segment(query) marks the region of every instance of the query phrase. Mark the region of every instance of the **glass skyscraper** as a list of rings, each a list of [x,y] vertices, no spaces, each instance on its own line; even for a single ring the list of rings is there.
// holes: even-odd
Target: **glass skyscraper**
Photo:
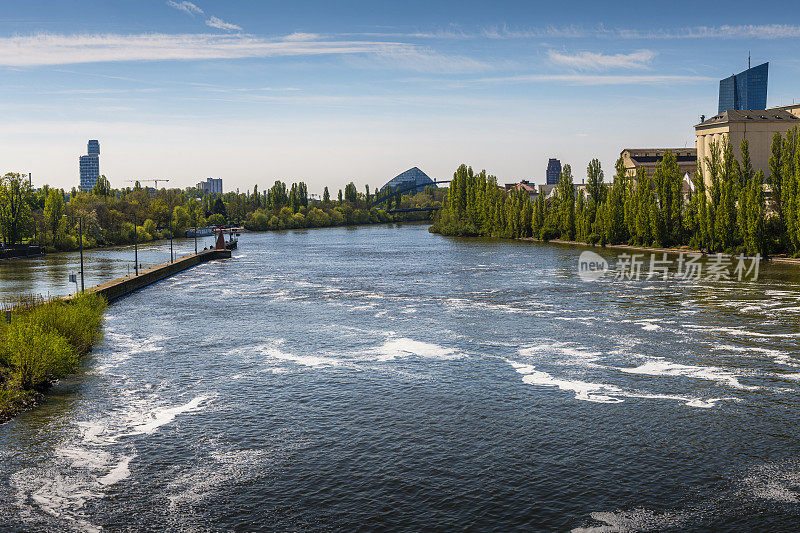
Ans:
[[[561,174],[562,168],[560,160],[554,158],[550,158],[548,164],[546,172],[546,184],[550,185],[554,185],[558,183]]]
[[[88,154],[79,157],[80,183],[80,187],[82,191],[91,191],[95,186],[100,175],[99,166],[99,156],[100,150],[98,140],[89,140],[87,150]]]
[[[724,79],[720,81],[718,114],[728,110],[766,110],[768,73],[768,62],[767,62]]]

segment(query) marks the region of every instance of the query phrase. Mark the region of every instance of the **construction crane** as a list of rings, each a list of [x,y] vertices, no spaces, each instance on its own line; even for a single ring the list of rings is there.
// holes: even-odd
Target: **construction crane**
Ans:
[[[154,187],[157,191],[158,189],[158,183],[161,182],[168,182],[171,180],[167,179],[142,179],[140,180],[126,180],[126,182],[154,182]]]

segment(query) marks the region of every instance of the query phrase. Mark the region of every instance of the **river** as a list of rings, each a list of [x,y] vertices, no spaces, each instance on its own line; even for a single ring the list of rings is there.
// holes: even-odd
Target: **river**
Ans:
[[[756,281],[580,279],[576,271],[581,248],[551,244],[450,238],[429,234],[425,225],[406,225],[244,234],[233,259],[203,264],[113,304],[106,315],[105,337],[77,374],[58,383],[43,404],[0,427],[0,529],[16,531],[172,530],[176,531],[333,530],[531,530],[570,531],[795,530],[800,522],[800,326],[800,270],[788,265],[764,265]]]

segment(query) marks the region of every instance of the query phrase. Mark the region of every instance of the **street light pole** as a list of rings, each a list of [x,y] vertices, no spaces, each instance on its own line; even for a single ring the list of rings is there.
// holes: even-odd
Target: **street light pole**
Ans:
[[[132,217],[134,221],[134,235],[135,257],[135,275],[138,276],[139,274],[138,249],[138,239],[137,222],[136,213],[125,214]]]
[[[134,225],[135,247],[135,273],[137,277],[139,273],[138,250],[138,235],[136,214],[134,213],[133,218],[134,216]]]
[[[77,218],[79,221],[79,234],[80,252],[81,274],[81,292],[85,292],[84,275],[84,259],[83,255],[82,232],[82,216],[62,215],[66,218]]]
[[[195,250],[195,254],[196,256],[198,252],[197,245],[197,216],[195,212],[194,221],[194,238]]]

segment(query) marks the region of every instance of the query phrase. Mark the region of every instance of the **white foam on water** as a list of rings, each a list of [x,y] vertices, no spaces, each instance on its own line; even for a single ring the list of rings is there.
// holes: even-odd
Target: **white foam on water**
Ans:
[[[775,362],[783,365],[800,367],[800,362],[793,360],[790,354],[779,350],[760,347],[748,346],[738,346],[726,344],[714,344],[712,349],[716,350],[736,352],[748,354],[752,353],[763,354],[774,359]]]
[[[476,310],[474,309],[484,310],[497,311],[509,314],[524,314],[537,315],[546,312],[538,309],[524,308],[506,304],[496,304],[488,302],[479,301],[462,298],[448,298],[443,301],[444,305],[452,309],[459,310]],[[540,305],[532,303],[531,305]]]
[[[683,327],[693,330],[701,331],[725,333],[736,336],[742,336],[768,338],[795,338],[800,337],[800,333],[765,333],[749,331],[742,328],[720,327],[697,325],[687,325]]]
[[[717,402],[728,400],[739,401],[732,397],[706,399],[673,395],[656,394],[625,390],[617,386],[608,384],[583,381],[556,377],[550,374],[536,369],[533,365],[505,359],[517,372],[523,375],[522,381],[527,384],[537,386],[556,387],[562,390],[574,393],[577,400],[599,403],[621,403],[626,398],[657,399],[683,402],[685,406],[700,408],[710,408],[715,407]]]
[[[145,392],[146,396],[141,397],[142,391],[122,390],[122,396],[130,401],[122,410],[111,410],[105,418],[75,423],[74,439],[55,449],[49,459],[14,473],[9,480],[16,493],[15,499],[19,514],[24,520],[41,525],[41,512],[59,521],[59,530],[70,529],[97,533],[103,529],[87,520],[83,510],[88,502],[104,498],[108,489],[131,476],[130,464],[137,456],[129,451],[132,442],[119,443],[121,439],[151,434],[183,413],[199,410],[209,403],[211,396],[205,395],[198,396],[186,403],[172,407],[153,407],[154,398],[152,392]]]
[[[572,528],[571,533],[617,533],[641,531],[658,531],[668,529],[679,529],[685,526],[690,516],[682,512],[670,512],[659,514],[647,509],[635,509],[631,511],[603,512],[593,512],[589,515],[594,520],[602,523],[602,525]]]
[[[111,460],[111,454],[103,450],[99,450],[90,448],[84,448],[76,446],[68,446],[70,447],[58,448],[55,451],[55,455],[70,461],[73,468],[100,469],[106,466]]]
[[[549,341],[541,343],[535,345],[527,346],[519,350],[520,355],[528,357],[538,357],[544,355],[562,355],[588,362],[598,360],[603,354],[600,352],[590,350],[584,347],[564,342],[547,340]]]
[[[650,321],[641,321],[636,324],[641,326],[643,330],[648,331],[653,331],[662,329],[660,325],[654,324]]]
[[[210,498],[217,498],[220,487],[231,480],[236,480],[239,484],[263,475],[272,462],[274,450],[217,450],[205,455],[189,469],[183,468],[174,477],[168,487],[167,499],[172,510],[177,512],[174,516],[179,520],[184,508],[199,504]],[[213,443],[204,443],[209,447],[218,447]]]
[[[745,494],[749,497],[783,503],[800,503],[800,492],[798,488],[800,484],[800,469],[795,461],[784,461],[786,462],[764,464],[752,469],[742,480],[742,487]]]
[[[650,360],[639,366],[631,368],[618,368],[618,370],[630,374],[635,374],[656,376],[679,377],[685,377],[713,381],[725,384],[733,388],[745,390],[756,390],[760,387],[743,385],[734,374],[716,367],[706,367],[681,364],[672,362],[659,358]]]
[[[130,432],[123,434],[126,436],[132,436],[144,434],[151,434],[161,427],[172,422],[178,415],[200,409],[201,405],[210,399],[210,396],[201,395],[195,398],[186,404],[173,407],[156,409],[144,415],[144,421],[133,426]]]
[[[299,355],[285,352],[274,345],[261,345],[259,348],[263,354],[272,358],[284,361],[289,361],[303,366],[312,367],[337,366],[343,363],[341,360],[329,357],[312,355]],[[282,339],[279,344],[283,342]]]
[[[377,354],[377,361],[389,361],[400,357],[417,356],[426,358],[447,360],[452,359],[459,359],[465,357],[452,348],[447,348],[436,344],[415,340],[403,337],[394,337],[390,336],[383,344],[372,351]]]
[[[573,392],[578,400],[600,403],[619,403],[625,401],[617,396],[623,395],[623,390],[615,386],[561,378],[557,378],[545,372],[539,371],[532,365],[520,363],[507,359],[506,361],[519,373],[523,375],[522,381],[527,384],[536,386],[555,387],[565,391]]]
[[[124,456],[121,460],[108,474],[98,479],[99,484],[105,486],[110,486],[130,476],[129,463],[136,456]]]

